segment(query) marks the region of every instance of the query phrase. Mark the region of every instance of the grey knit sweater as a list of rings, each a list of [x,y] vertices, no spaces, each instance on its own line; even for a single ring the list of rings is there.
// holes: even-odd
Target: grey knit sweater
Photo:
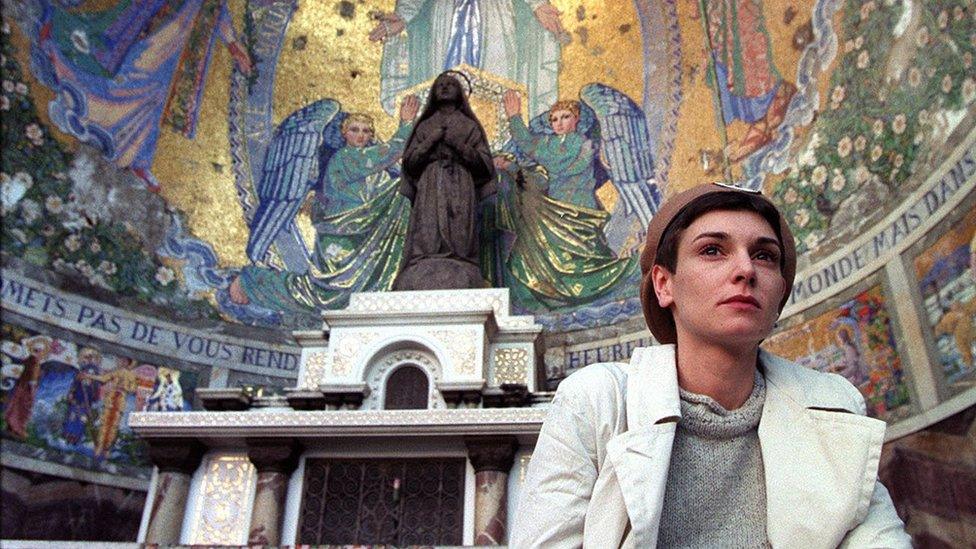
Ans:
[[[763,468],[757,430],[765,397],[765,381],[757,371],[753,391],[742,407],[731,411],[726,410],[710,397],[680,390],[682,418],[679,422],[673,446],[658,538],[658,547],[767,547],[766,526],[766,499]]]

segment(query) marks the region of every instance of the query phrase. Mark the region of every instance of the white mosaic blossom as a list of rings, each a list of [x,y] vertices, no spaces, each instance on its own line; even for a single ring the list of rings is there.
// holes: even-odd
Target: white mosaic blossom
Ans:
[[[845,98],[846,94],[846,91],[844,86],[839,85],[834,87],[831,93],[831,108],[836,109],[839,107]]]
[[[798,209],[794,216],[794,220],[797,226],[801,228],[806,226],[810,219],[809,210],[802,208]]]
[[[5,173],[0,173],[0,202],[5,211],[11,211],[16,204],[20,201],[33,184],[33,180],[30,175],[25,172],[18,172],[12,177]]]
[[[940,29],[944,29],[947,27],[949,19],[949,15],[947,11],[943,10],[944,11],[940,12],[937,18],[937,24]]]
[[[70,252],[74,252],[78,251],[81,247],[82,243],[80,235],[76,233],[71,233],[64,241],[64,247]]]
[[[941,88],[943,92],[947,94],[951,92],[953,87],[953,82],[952,77],[947,73],[943,78],[941,82]]]
[[[102,260],[98,267],[99,271],[109,276],[117,272],[117,265],[113,262],[106,260]]]
[[[877,136],[881,136],[883,132],[884,128],[884,122],[880,119],[876,119],[872,126],[873,135]]]
[[[862,151],[866,148],[867,140],[864,135],[860,135],[853,141],[854,150],[858,152]]]
[[[41,214],[41,209],[38,203],[30,199],[24,199],[20,202],[21,214],[21,218],[28,224],[33,223]]]
[[[875,162],[882,156],[883,152],[881,145],[875,145],[872,149],[870,155],[872,162]]]
[[[821,238],[819,234],[815,232],[811,232],[803,239],[803,243],[807,249],[814,249],[819,245]]]
[[[1,97],[0,95],[0,111],[8,111],[10,108],[10,102],[7,96],[6,95],[2,95]]]
[[[32,143],[36,145],[40,145],[43,141],[43,132],[39,125],[35,123],[31,123],[25,127],[25,135]]]
[[[792,204],[796,202],[798,197],[798,193],[794,188],[790,187],[784,194],[783,199],[786,204]]]
[[[155,275],[155,279],[160,285],[165,286],[169,284],[174,280],[175,276],[174,271],[168,267],[164,266],[160,266]]]
[[[860,165],[854,170],[854,174],[853,174],[855,182],[859,184],[863,184],[867,182],[871,174],[869,170],[863,165]]]
[[[24,83],[20,82],[17,82],[15,86],[15,92],[21,95],[27,95],[29,91],[29,90],[28,86]]]
[[[853,147],[852,141],[849,136],[844,136],[838,143],[837,148],[837,152],[840,158],[846,158],[850,153]]]
[[[903,165],[904,161],[904,156],[901,154],[897,154],[899,155],[896,155],[892,162],[895,168],[899,168]]]
[[[870,56],[867,50],[862,50],[859,54],[856,61],[856,66],[860,69],[864,69],[868,67],[870,63]]]
[[[63,201],[59,196],[55,195],[51,195],[46,198],[45,202],[45,206],[48,211],[53,214],[57,214],[62,212],[63,208]]]
[[[85,259],[80,259],[74,263],[76,268],[82,274],[87,277],[91,277],[95,274],[95,270]]]
[[[4,91],[10,93],[14,92],[15,88],[15,82],[5,79],[0,84],[0,86]]]
[[[846,177],[842,174],[836,174],[832,179],[830,185],[831,190],[835,192],[842,191],[846,184]]]
[[[907,121],[906,116],[902,113],[898,113],[894,118],[892,122],[892,131],[897,135],[902,134],[905,130],[907,126]]]
[[[98,253],[102,250],[100,243],[96,240],[92,240],[92,241],[89,246],[89,250],[90,249],[92,253]]]
[[[822,187],[826,181],[828,176],[827,168],[822,165],[817,165],[814,169],[811,175],[812,182],[816,185]]]
[[[908,72],[907,77],[908,82],[911,87],[916,87],[920,85],[922,81],[922,74],[920,70],[916,67],[911,67]]]

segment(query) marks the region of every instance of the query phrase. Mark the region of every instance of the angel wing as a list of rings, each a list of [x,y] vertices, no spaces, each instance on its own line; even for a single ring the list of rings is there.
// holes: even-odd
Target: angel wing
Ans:
[[[338,126],[344,116],[340,111],[340,104],[332,99],[322,99],[294,112],[278,126],[266,153],[261,178],[256,188],[259,203],[250,223],[250,235],[246,250],[250,259],[256,263],[265,261],[273,244],[288,271],[306,273],[310,260],[309,251],[294,222],[295,217],[309,192],[318,185],[329,158],[343,144]]]
[[[580,93],[581,101],[591,108],[599,124],[600,145],[602,159],[610,173],[610,178],[617,189],[624,207],[625,216],[637,215],[642,226],[646,226],[659,206],[660,196],[654,177],[654,166],[652,148],[645,115],[639,106],[625,94],[611,87],[598,83],[592,83],[583,87]]]

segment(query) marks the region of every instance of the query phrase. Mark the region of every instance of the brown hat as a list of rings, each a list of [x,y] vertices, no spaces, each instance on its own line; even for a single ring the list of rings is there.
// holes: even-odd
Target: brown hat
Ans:
[[[699,185],[678,194],[665,201],[660,209],[650,221],[646,236],[646,242],[640,258],[642,277],[640,293],[644,316],[650,330],[658,342],[666,344],[676,343],[676,330],[671,312],[659,305],[654,291],[651,273],[662,237],[674,218],[691,203],[706,195],[717,193],[746,193],[751,194],[770,204],[777,211],[780,227],[775,227],[781,240],[783,251],[783,262],[782,273],[786,283],[787,290],[779,306],[781,312],[790,296],[796,270],[796,252],[794,238],[784,218],[771,202],[757,191],[751,191],[716,183]]]

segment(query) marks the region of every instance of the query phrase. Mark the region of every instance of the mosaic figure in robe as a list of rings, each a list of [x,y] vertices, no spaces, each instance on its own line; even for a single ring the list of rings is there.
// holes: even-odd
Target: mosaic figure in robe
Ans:
[[[159,367],[157,374],[157,378],[154,385],[153,391],[148,398],[144,409],[147,411],[181,411],[188,408],[184,399],[183,392],[179,379],[180,375],[180,371],[164,367]]]
[[[521,118],[521,100],[516,91],[505,92],[504,105],[512,138],[504,153],[494,159],[502,175],[498,214],[502,235],[501,282],[515,291],[518,301],[536,309],[551,309],[588,303],[605,296],[636,271],[632,254],[639,242],[639,233],[656,209],[660,196],[653,178],[653,163],[645,116],[635,103],[617,90],[601,84],[590,84],[581,91],[581,101],[560,101],[526,125]],[[620,196],[611,214],[597,200],[596,189],[610,179]]]
[[[98,350],[88,347],[83,347],[78,354],[78,370],[68,392],[67,401],[67,408],[62,429],[63,438],[70,444],[77,444],[83,439],[86,431],[94,428],[98,417],[97,407],[101,385],[99,378],[102,359],[102,355]]]
[[[116,362],[116,368],[93,378],[103,383],[101,390],[102,409],[100,420],[100,424],[94,444],[94,455],[97,461],[109,458],[121,427],[127,424],[128,413],[133,409],[139,384],[137,375],[134,370],[135,362],[130,358],[117,357]]]
[[[558,77],[561,47],[571,41],[560,20],[560,12],[547,0],[397,0],[392,13],[379,13],[378,23],[370,34],[370,40],[384,42],[381,70],[381,103],[387,112],[393,113],[396,99],[403,91],[433,78],[441,72],[465,64],[525,85],[528,91],[529,112],[534,115],[542,111],[558,98]]]
[[[707,29],[706,46],[714,66],[714,74],[709,74],[709,83],[715,90],[723,124],[728,127],[735,119],[749,124],[745,134],[736,144],[729,144],[728,161],[737,162],[763,147],[773,139],[775,129],[783,122],[789,103],[796,91],[796,85],[782,78],[774,63],[771,42],[763,13],[763,2],[759,0],[695,0],[696,18],[703,18]]]
[[[150,172],[161,125],[169,126],[189,138],[194,138],[200,108],[203,88],[215,43],[218,39],[226,45],[238,69],[248,75],[253,65],[245,47],[237,40],[225,0],[141,1],[125,0],[108,9],[96,11],[62,8],[63,3],[41,0],[33,39],[32,64],[37,78],[57,93],[49,106],[52,121],[63,131],[99,149],[105,157],[121,168],[128,168],[154,190],[160,184]]]
[[[23,345],[27,351],[27,357],[22,359],[14,358],[14,361],[23,364],[23,369],[13,388],[7,396],[3,416],[8,432],[21,439],[26,439],[28,435],[27,427],[32,415],[36,396],[42,373],[42,367],[53,351],[53,340],[47,336],[39,335],[24,339]]]
[[[260,202],[250,223],[248,254],[254,264],[244,268],[230,286],[230,297],[236,305],[251,305],[275,311],[290,311],[304,314],[343,305],[351,292],[389,290],[399,267],[409,215],[409,202],[398,192],[400,179],[399,162],[419,108],[419,98],[408,95],[400,108],[400,126],[387,142],[376,141],[372,118],[365,114],[345,114],[336,100],[322,99],[290,115],[279,125],[266,157],[262,178],[256,190]],[[317,235],[312,252],[308,251],[295,223],[295,216],[312,194],[311,219]],[[274,263],[290,256],[282,271]]]

